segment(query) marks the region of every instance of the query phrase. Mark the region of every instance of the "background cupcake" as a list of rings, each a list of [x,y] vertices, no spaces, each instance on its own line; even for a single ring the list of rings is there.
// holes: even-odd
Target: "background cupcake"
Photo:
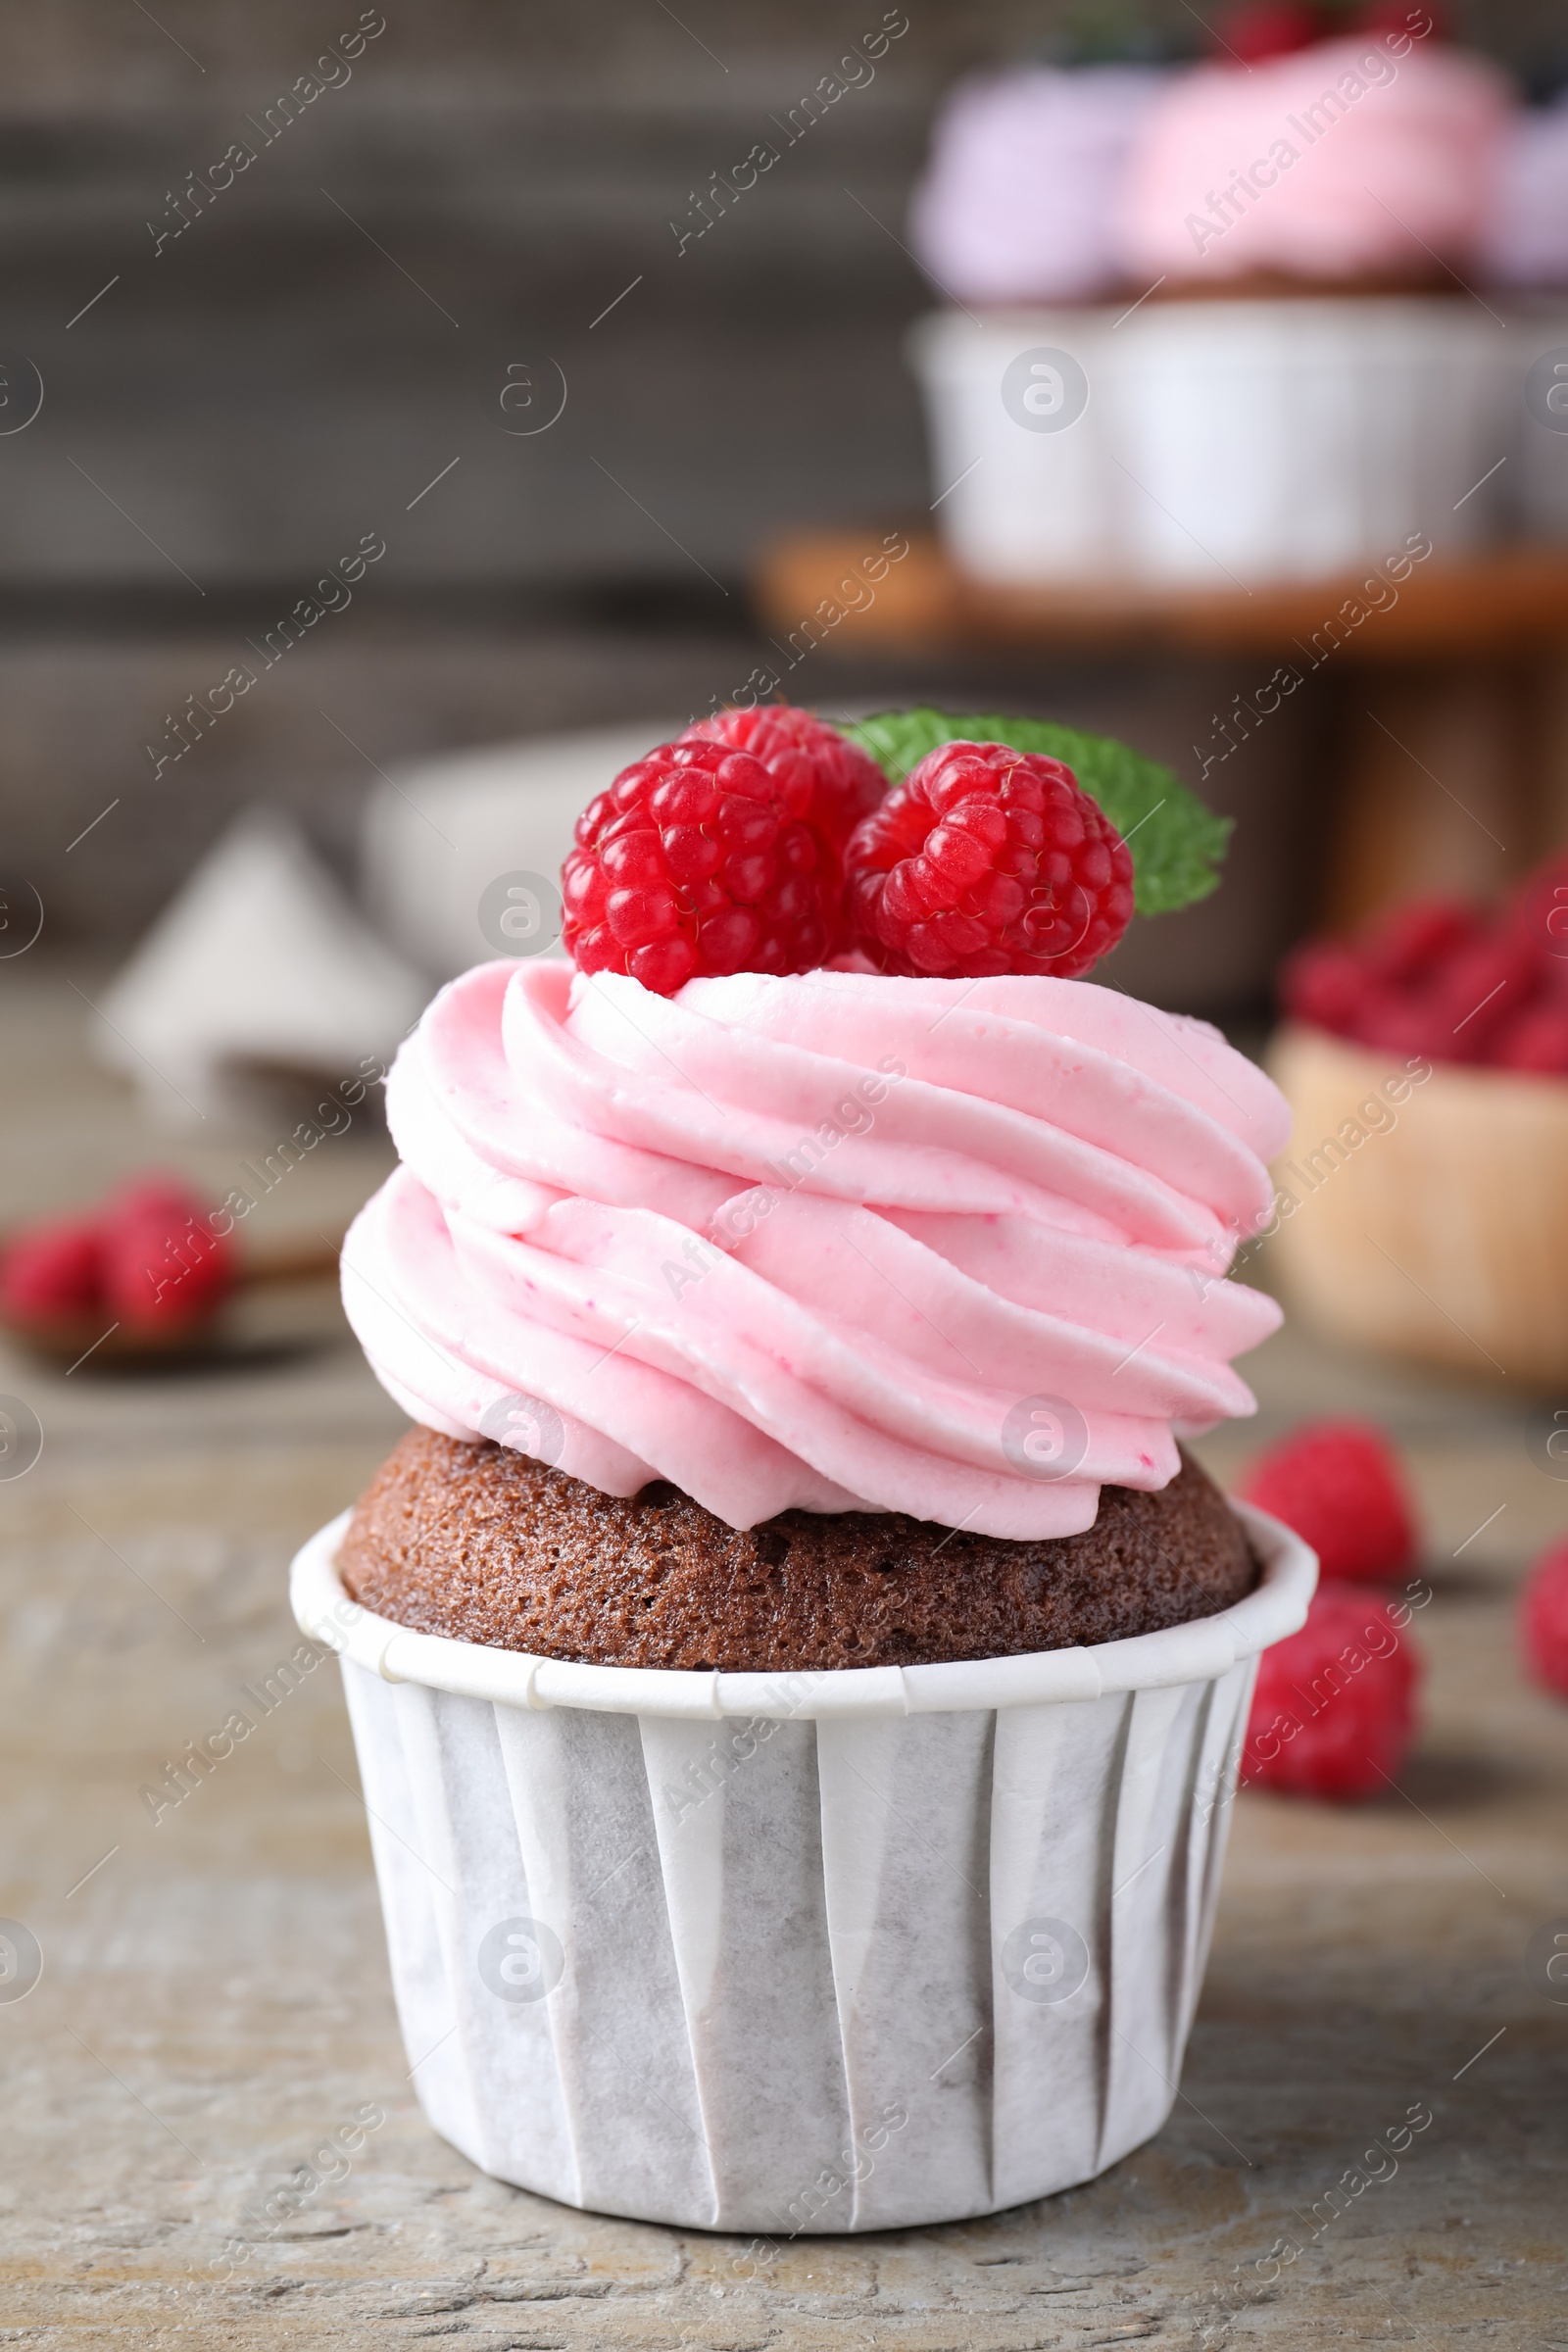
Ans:
[[[1149,110],[1120,189],[1119,260],[1141,288],[1161,277],[1170,291],[1262,289],[1300,293],[1447,290],[1479,264],[1501,159],[1511,94],[1502,73],[1479,56],[1445,46],[1424,11],[1412,10],[1406,25],[1314,39],[1289,52],[1249,61],[1215,58],[1173,79]]]
[[[1417,531],[1448,551],[1484,544],[1500,526],[1502,488],[1484,479],[1507,441],[1503,321],[1469,287],[1478,279],[1511,101],[1505,77],[1486,60],[1445,45],[1424,12],[1347,29],[1344,12],[1251,10],[1231,21],[1216,59],[1157,78],[1098,183],[1110,211],[1104,237],[1082,260],[1101,269],[1102,308],[965,322],[949,313],[921,327],[913,346],[932,411],[943,529],[966,567],[993,580],[1121,574],[1214,586],[1330,575],[1399,547]],[[970,246],[984,234],[995,157],[967,162],[968,210],[954,195],[964,148],[941,146],[921,202],[938,227],[959,222]],[[1000,281],[1023,276],[1009,231],[992,225]],[[1031,416],[1024,377],[1036,361],[1053,370]]]
[[[1558,389],[1568,378],[1555,376],[1558,360],[1568,362],[1568,88],[1560,88],[1544,102],[1518,114],[1508,125],[1483,255],[1494,283],[1509,291],[1511,322],[1524,336],[1525,396],[1513,415],[1516,433],[1510,486],[1513,508],[1523,528],[1532,535],[1559,539],[1568,535],[1568,394]]]
[[[1124,32],[1119,42],[1087,31],[1050,58],[976,75],[956,86],[935,121],[929,164],[911,201],[911,245],[952,307],[915,327],[908,349],[926,392],[939,491],[953,486],[938,514],[962,562],[981,576],[1024,578],[1072,574],[1103,566],[1115,541],[1111,520],[1117,494],[1103,413],[1087,402],[1087,368],[1098,374],[1099,305],[1122,280],[1117,225],[1122,181],[1142,126],[1169,70],[1151,35]],[[998,385],[1022,346],[1068,347],[1078,373],[1065,377],[1048,359],[1013,389],[1011,414],[998,400]],[[1018,416],[1045,430],[1019,431]]]

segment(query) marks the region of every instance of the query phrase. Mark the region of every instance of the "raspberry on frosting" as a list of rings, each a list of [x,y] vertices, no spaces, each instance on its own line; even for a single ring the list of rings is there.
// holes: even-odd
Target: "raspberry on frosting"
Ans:
[[[803,816],[817,838],[817,870],[834,909],[829,952],[849,944],[841,914],[843,850],[853,830],[885,797],[888,779],[872,760],[837,730],[806,710],[786,705],[760,705],[748,710],[729,708],[689,727],[681,741],[711,740],[746,752],[759,760],[784,789],[791,814]]]
[[[809,710],[787,705],[760,705],[750,709],[728,708],[688,727],[681,741],[711,740],[751,753],[787,790],[791,814],[802,814],[840,854],[854,828],[884,799],[888,783],[881,769],[863,751]]]
[[[624,972],[658,995],[671,995],[693,976],[752,971],[798,973],[824,962],[838,919],[836,873],[808,815],[812,778],[800,766],[783,776],[751,754],[712,740],[685,739],[657,748],[627,768],[584,811],[563,870],[564,943],[580,970]]]
[[[1122,937],[1133,912],[1133,864],[1124,842],[1063,762],[998,744],[956,741],[941,745],[858,826],[847,849],[846,912],[871,960],[890,972],[969,979],[1014,973],[1073,978],[1089,970]]]

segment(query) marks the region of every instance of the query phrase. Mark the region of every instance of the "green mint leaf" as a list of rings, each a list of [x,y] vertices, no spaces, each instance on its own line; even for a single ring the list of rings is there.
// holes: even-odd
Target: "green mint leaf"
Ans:
[[[1057,759],[1071,768],[1081,787],[1100,804],[1128,845],[1134,862],[1136,909],[1141,915],[1171,911],[1206,898],[1219,884],[1218,865],[1225,856],[1234,820],[1215,815],[1170,769],[1115,740],[1090,735],[1052,721],[1025,717],[955,715],[927,708],[883,712],[841,729],[881,766],[893,785],[902,783],[926,754],[942,743],[956,740],[1004,743],[1018,751]]]

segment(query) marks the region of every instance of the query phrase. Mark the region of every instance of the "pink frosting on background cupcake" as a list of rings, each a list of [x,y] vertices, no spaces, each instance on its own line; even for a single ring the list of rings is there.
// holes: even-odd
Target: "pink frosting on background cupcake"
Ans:
[[[1112,232],[1121,184],[1135,139],[1167,74],[1156,69],[1106,66],[1072,69],[1022,68],[971,77],[953,91],[936,122],[930,162],[912,201],[910,233],[917,255],[940,286],[962,300],[999,303],[1093,299],[1120,278]]]
[[[1118,237],[1126,268],[1136,276],[1217,282],[1259,271],[1332,281],[1395,274],[1429,275],[1438,262],[1473,262],[1490,217],[1511,97],[1502,73],[1478,56],[1418,42],[1396,57],[1384,40],[1363,37],[1325,42],[1250,69],[1223,62],[1204,66],[1169,83],[1151,110],[1123,187]]]
[[[1547,108],[1522,113],[1509,126],[1502,150],[1494,211],[1483,255],[1490,273],[1502,283],[1525,286],[1568,286],[1568,94],[1566,90]]]

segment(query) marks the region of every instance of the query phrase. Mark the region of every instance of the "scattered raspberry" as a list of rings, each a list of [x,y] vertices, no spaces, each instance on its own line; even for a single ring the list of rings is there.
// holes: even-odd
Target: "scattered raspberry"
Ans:
[[[1314,1596],[1303,1628],[1262,1653],[1242,1766],[1243,1782],[1294,1793],[1345,1799],[1379,1794],[1396,1775],[1414,1738],[1421,1662],[1381,1593],[1342,1584],[1323,1587]]]
[[[786,705],[762,705],[751,710],[727,709],[689,727],[681,741],[711,740],[751,753],[784,788],[790,816],[804,816],[841,856],[851,832],[884,799],[888,785],[880,766],[837,730],[806,710]]]
[[[1133,912],[1133,865],[1124,842],[1064,763],[1001,745],[953,741],[935,748],[857,829],[846,851],[846,911],[858,941],[885,971],[968,978],[1012,973],[1080,977],[1118,942]]]
[[[102,1293],[101,1251],[97,1224],[91,1219],[75,1218],[41,1223],[20,1232],[6,1250],[0,1264],[0,1310],[21,1320],[91,1313],[100,1303]]]
[[[1291,1526],[1318,1553],[1323,1579],[1373,1579],[1397,1575],[1410,1565],[1417,1545],[1414,1519],[1399,1460],[1383,1433],[1371,1423],[1352,1419],[1326,1419],[1303,1425],[1254,1461],[1238,1490],[1241,1496]]]
[[[1533,1678],[1556,1693],[1568,1697],[1568,1543],[1559,1543],[1543,1554],[1532,1569],[1520,1605],[1519,1630],[1525,1664]]]
[[[627,972],[656,994],[671,995],[691,977],[748,970],[783,974],[812,969],[827,956],[838,916],[836,879],[823,866],[817,835],[799,810],[805,795],[800,777],[782,783],[754,756],[711,740],[686,740],[658,748],[623,771],[581,816],[563,872],[565,947],[580,970]]]
[[[1510,1021],[1504,1022],[1490,1044],[1488,1059],[1494,1066],[1545,1075],[1568,1073],[1568,1003],[1539,1002],[1520,1010]]]
[[[215,1233],[203,1203],[179,1184],[154,1178],[125,1188],[108,1202],[100,1219],[104,1308],[125,1326],[167,1326],[198,1321],[218,1308],[234,1283],[234,1254],[231,1241]]]

